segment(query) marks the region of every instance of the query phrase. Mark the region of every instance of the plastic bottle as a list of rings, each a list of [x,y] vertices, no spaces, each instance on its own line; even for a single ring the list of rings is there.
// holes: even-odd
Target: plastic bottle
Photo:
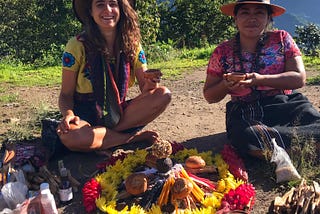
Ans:
[[[44,212],[44,214],[58,214],[58,212],[55,201],[54,197],[49,188],[49,184],[47,183],[42,183],[40,186],[41,199],[41,204],[43,208]]]
[[[59,191],[60,203],[63,205],[65,205],[71,202],[73,198],[73,193],[71,184],[68,178],[68,173],[66,168],[61,168],[60,171],[61,181],[59,187]]]

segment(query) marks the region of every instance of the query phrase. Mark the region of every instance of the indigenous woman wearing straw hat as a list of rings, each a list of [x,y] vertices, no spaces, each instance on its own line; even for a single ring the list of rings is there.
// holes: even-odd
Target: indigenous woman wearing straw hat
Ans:
[[[63,144],[72,151],[83,151],[102,150],[125,144],[142,141],[152,143],[159,135],[154,131],[140,131],[144,126],[155,119],[165,110],[171,99],[171,92],[165,87],[159,85],[161,71],[150,72],[146,75],[147,67],[145,55],[140,43],[140,32],[136,13],[127,0],[73,0],[73,8],[77,17],[82,24],[84,31],[68,41],[63,55],[62,84],[59,100],[59,107],[63,117],[61,122],[58,126],[57,132]],[[141,93],[130,101],[126,100],[127,88],[133,84],[135,79],[137,79]]]
[[[320,143],[320,114],[311,104],[305,96],[294,90],[304,86],[306,79],[306,74],[300,51],[291,36],[285,30],[269,30],[273,17],[279,16],[285,12],[284,8],[270,3],[270,0],[239,0],[235,2],[221,6],[222,13],[233,17],[238,31],[234,38],[224,42],[215,49],[208,64],[206,81],[203,90],[205,99],[210,103],[220,102],[227,94],[231,95],[231,100],[227,103],[226,124],[228,137],[233,145],[240,151],[262,158],[265,150],[272,147],[271,139],[275,138],[277,143],[283,148],[288,149],[296,137],[298,143],[304,143],[312,139]]]

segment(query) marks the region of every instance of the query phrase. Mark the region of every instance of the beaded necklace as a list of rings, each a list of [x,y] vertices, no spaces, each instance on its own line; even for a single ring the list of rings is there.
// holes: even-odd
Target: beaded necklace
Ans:
[[[240,35],[238,32],[235,38],[233,56],[233,71],[237,72],[246,73],[247,73],[244,67],[243,62],[249,61],[243,57],[240,42]],[[264,47],[266,40],[267,42],[268,37],[266,33],[262,33],[264,34],[260,37],[256,46],[255,54],[254,59],[251,63],[252,63],[251,69],[249,73],[255,72],[259,73],[259,70],[265,67],[265,64],[263,63],[260,64],[260,57],[262,54],[261,52],[263,47]],[[238,72],[236,69],[236,57],[238,58],[240,66],[240,70]]]
[[[105,57],[107,63],[115,64],[116,59],[113,55],[112,57],[108,48],[106,48],[102,51]]]

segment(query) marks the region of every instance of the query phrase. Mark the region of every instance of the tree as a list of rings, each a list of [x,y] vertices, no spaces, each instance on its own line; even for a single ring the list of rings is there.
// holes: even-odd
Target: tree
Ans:
[[[312,23],[308,24],[303,26],[297,26],[295,32],[297,36],[296,40],[297,44],[304,53],[304,54],[312,56],[319,56],[320,44],[320,27]]]
[[[53,64],[60,61],[62,49],[68,39],[76,34],[80,31],[80,24],[72,13],[72,0],[31,0],[23,2],[16,0],[0,0],[0,58],[11,56],[25,63],[37,63],[43,61],[53,61]],[[234,28],[232,24],[232,18],[222,15],[219,7],[227,0],[136,0],[135,4],[139,19],[143,41],[143,45],[147,47],[157,42],[176,44],[176,47],[201,47],[210,43],[215,44],[228,37],[234,32]]]
[[[206,42],[215,44],[228,37],[234,32],[234,28],[232,24],[232,18],[222,15],[220,11],[220,6],[226,1],[222,0],[176,0],[174,1],[166,0],[161,2],[164,6],[160,7],[161,13],[161,19],[159,40],[163,40],[172,39],[176,43],[178,47],[188,47],[190,48],[203,46]]]
[[[79,30],[79,26],[74,21],[73,13],[71,10],[71,4],[69,0],[31,0],[21,3],[21,1],[15,0],[0,0],[0,21],[0,57],[9,56],[13,56],[23,62],[28,63],[33,63],[49,54],[55,48],[59,49],[61,45],[66,43],[70,36],[75,34]],[[61,50],[59,50],[61,55]]]
[[[136,3],[136,7],[137,13],[139,17],[140,28],[143,41],[144,44],[148,45],[153,43],[156,42],[157,36],[159,30],[160,24],[160,15],[158,9],[156,0],[137,0]]]

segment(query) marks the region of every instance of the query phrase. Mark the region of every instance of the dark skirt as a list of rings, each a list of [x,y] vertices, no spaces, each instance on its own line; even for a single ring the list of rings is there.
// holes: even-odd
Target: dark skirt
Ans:
[[[275,138],[277,143],[284,148],[289,148],[292,142],[306,143],[312,139],[316,142],[320,142],[320,113],[312,105],[305,96],[300,93],[294,93],[290,95],[277,95],[263,98],[258,101],[250,103],[242,102],[228,102],[226,106],[227,111],[226,120],[226,124],[228,137],[233,145],[241,152],[247,152],[250,148],[255,148],[261,150],[272,148],[271,139]]]
[[[75,101],[74,106],[74,114],[80,117],[80,119],[86,121],[92,126],[105,126],[100,118],[99,118],[96,107],[96,102],[94,101]],[[138,127],[133,127],[123,131],[120,132],[124,133],[135,133],[143,129],[144,127],[145,126],[140,126]],[[125,101],[122,105],[123,109],[125,109],[128,104],[129,104],[131,100],[127,100],[129,101]]]
[[[74,106],[74,110],[73,110],[75,115],[79,116],[81,120],[87,121],[90,125],[94,126],[98,125],[102,125],[103,124],[99,124],[98,116],[96,108],[96,102],[94,101],[75,101]]]

